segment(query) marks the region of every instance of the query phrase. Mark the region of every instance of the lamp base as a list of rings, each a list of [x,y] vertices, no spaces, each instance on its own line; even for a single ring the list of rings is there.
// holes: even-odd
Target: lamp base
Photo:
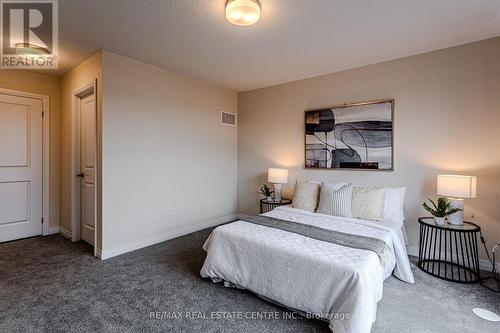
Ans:
[[[274,186],[274,201],[276,202],[280,202],[282,199],[281,195],[282,193],[282,184],[273,184]]]
[[[462,225],[464,220],[464,210],[463,212],[464,206],[464,201],[463,199],[455,198],[448,198],[448,200],[450,204],[449,209],[457,208],[462,210],[452,214],[447,217],[448,223],[455,225]]]

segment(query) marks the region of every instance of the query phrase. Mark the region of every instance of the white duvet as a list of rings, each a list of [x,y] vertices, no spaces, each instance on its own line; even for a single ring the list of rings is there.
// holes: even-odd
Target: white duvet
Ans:
[[[209,277],[216,281],[223,280],[249,290],[290,308],[323,317],[330,322],[329,328],[334,332],[369,332],[376,317],[376,304],[382,298],[383,282],[392,273],[400,279],[409,283],[414,282],[400,225],[345,218],[313,213],[289,207],[279,207],[265,215],[281,219],[313,225],[327,229],[378,238],[384,241],[392,251],[392,255],[385,268],[381,264],[378,256],[372,251],[347,247],[317,240],[282,230],[240,221],[217,227],[208,238],[203,247],[208,253],[201,271],[201,277]]]

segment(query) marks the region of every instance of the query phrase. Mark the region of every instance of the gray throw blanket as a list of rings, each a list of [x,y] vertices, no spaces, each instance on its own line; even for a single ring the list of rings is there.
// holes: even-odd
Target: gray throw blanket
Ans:
[[[365,236],[349,234],[347,233],[321,228],[316,226],[289,221],[266,216],[258,215],[260,216],[246,216],[241,220],[248,222],[268,227],[279,229],[323,241],[349,247],[374,251],[378,256],[383,267],[385,267],[391,255],[391,251],[385,242],[379,239]]]

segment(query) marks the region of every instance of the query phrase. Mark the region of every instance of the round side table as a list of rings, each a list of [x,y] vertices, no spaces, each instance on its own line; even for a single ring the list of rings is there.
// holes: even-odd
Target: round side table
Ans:
[[[288,199],[283,199],[280,201],[268,201],[265,198],[260,200],[260,213],[266,213],[270,211],[279,206],[292,204],[291,203],[292,201]]]
[[[444,280],[460,283],[476,283],[480,281],[480,274],[477,241],[477,235],[481,230],[479,226],[471,222],[466,222],[462,225],[456,225],[445,223],[443,226],[437,225],[432,217],[423,217],[418,219],[420,226],[420,234],[418,267],[428,274]]]

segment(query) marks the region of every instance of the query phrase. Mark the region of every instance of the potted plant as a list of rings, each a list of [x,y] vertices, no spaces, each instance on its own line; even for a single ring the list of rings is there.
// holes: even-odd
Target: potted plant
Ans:
[[[446,197],[439,197],[438,200],[437,205],[432,199],[428,198],[433,207],[430,207],[425,201],[422,206],[430,213],[432,214],[437,225],[444,225],[446,216],[448,216],[459,211],[463,209],[455,208],[450,209],[450,203]]]
[[[265,196],[267,201],[270,202],[274,201],[273,200],[272,195],[274,191],[272,191],[270,187],[266,184],[263,184],[260,189],[260,193]]]

